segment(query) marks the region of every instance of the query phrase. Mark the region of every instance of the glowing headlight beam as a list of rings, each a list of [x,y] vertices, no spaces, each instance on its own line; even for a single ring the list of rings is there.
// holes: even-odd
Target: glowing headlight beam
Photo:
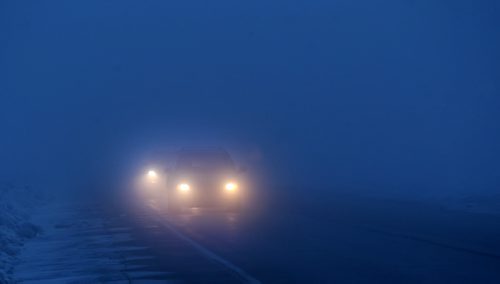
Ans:
[[[148,177],[152,179],[154,179],[158,177],[158,176],[157,172],[153,170],[149,170],[147,174]]]
[[[236,183],[230,182],[228,183],[226,183],[225,188],[228,191],[232,191],[236,190],[238,186],[237,185]]]
[[[186,192],[190,190],[190,188],[189,184],[185,183],[182,183],[178,185],[178,189],[183,192]]]

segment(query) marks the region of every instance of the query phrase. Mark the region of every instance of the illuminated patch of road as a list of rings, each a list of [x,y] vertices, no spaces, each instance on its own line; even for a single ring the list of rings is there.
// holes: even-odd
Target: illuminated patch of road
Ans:
[[[179,231],[175,227],[175,225],[171,224],[166,218],[159,213],[159,209],[154,202],[149,204],[149,208],[153,213],[158,222],[159,222],[170,231],[174,234],[180,239],[188,244],[202,255],[212,261],[220,265],[230,271],[235,275],[241,280],[247,283],[251,283],[256,284],[261,282],[256,279],[250,275],[242,269],[203,246]]]

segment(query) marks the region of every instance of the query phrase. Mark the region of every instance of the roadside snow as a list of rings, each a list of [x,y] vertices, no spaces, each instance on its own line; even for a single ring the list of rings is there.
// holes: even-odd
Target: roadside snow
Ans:
[[[33,225],[30,221],[30,216],[35,206],[42,200],[40,192],[35,190],[28,186],[19,186],[7,183],[8,184],[0,184],[0,283],[6,283],[13,282],[12,274],[14,265],[21,248],[26,241],[36,236],[40,231],[39,227]]]
[[[104,218],[99,206],[90,206],[84,202],[58,196],[49,203],[39,208],[33,218],[33,222],[41,227],[43,232],[36,238],[27,243],[19,254],[13,274],[15,281],[26,283],[131,283],[132,274],[128,275],[127,270],[140,269],[131,264],[131,256],[140,255],[146,249],[145,247],[129,245],[133,239],[130,233],[130,228],[117,228],[109,224],[110,220]]]

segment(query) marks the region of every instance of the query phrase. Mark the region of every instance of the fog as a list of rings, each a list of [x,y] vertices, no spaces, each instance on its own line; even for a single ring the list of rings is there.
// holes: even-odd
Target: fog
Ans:
[[[255,172],[265,173],[271,183],[302,188],[346,188],[354,190],[411,194],[423,192],[488,192],[499,187],[500,153],[499,109],[500,47],[498,5],[496,1],[254,1],[194,1],[1,1],[0,6],[0,150],[2,179],[59,183],[75,188],[92,179],[101,179],[138,166],[126,163],[146,163],[155,156],[185,145],[220,145],[228,148]]]

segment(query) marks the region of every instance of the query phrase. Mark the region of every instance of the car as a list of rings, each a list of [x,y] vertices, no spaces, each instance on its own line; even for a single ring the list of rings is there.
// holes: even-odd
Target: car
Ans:
[[[245,170],[238,170],[233,160],[228,152],[223,149],[196,150],[190,149],[185,149],[178,152],[174,168],[168,170],[168,175],[166,189],[167,209],[172,212],[179,212],[186,208],[199,208],[208,207],[223,208],[232,211],[239,211],[242,199],[242,185],[238,176]]]

